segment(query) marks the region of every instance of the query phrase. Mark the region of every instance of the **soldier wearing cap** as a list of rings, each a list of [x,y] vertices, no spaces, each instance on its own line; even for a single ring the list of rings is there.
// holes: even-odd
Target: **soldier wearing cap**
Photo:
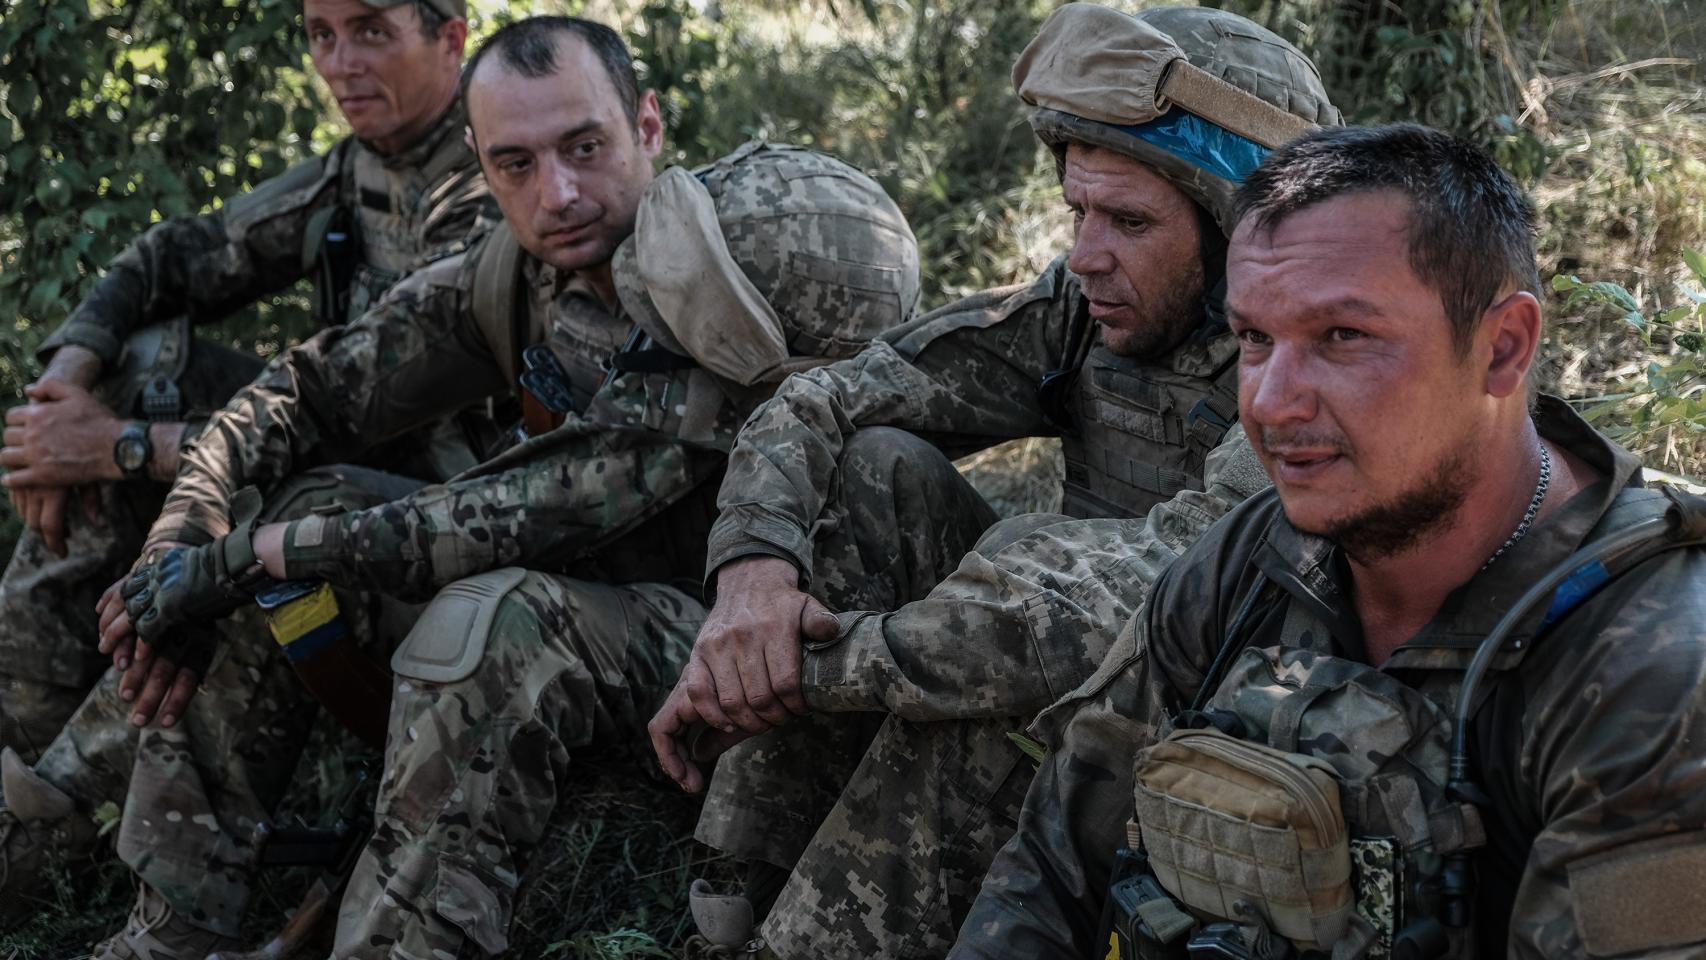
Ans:
[[[867,176],[823,154],[754,142],[698,170],[652,171],[664,137],[655,94],[639,87],[626,46],[612,30],[578,18],[536,17],[503,27],[474,55],[463,80],[473,145],[506,219],[467,254],[435,262],[397,286],[364,318],[290,349],[211,421],[172,489],[149,539],[181,547],[148,551],[108,605],[110,641],[128,643],[132,623],[147,677],[137,711],[182,713],[177,726],[145,728],[117,847],[145,883],[130,924],[99,955],[200,956],[235,936],[269,824],[312,712],[287,663],[378,609],[405,631],[365,630],[391,669],[368,695],[388,764],[378,785],[375,832],[362,850],[337,920],[336,957],[476,956],[504,953],[518,879],[584,749],[631,744],[679,671],[704,612],[697,588],[718,480],[740,422],[788,373],[848,355],[909,316],[918,295],[917,245],[894,203]],[[526,440],[448,483],[304,514],[277,503],[280,478],[481,398],[519,399]],[[251,600],[274,606],[268,620],[284,654],[244,633],[225,644],[199,694],[173,684],[174,663],[195,654],[185,629],[240,608],[238,627],[253,620]],[[959,552],[916,564],[924,590]]]
[[[454,94],[467,30],[463,0],[305,0],[304,19],[312,61],[334,95],[354,135],[206,215],[167,220],[149,229],[115,260],[87,298],[41,348],[47,369],[27,391],[31,402],[9,411],[0,463],[9,471],[3,480],[28,526],[0,582],[0,782],[8,806],[0,806],[0,923],[23,915],[42,854],[49,846],[76,853],[93,850],[94,830],[87,813],[104,802],[122,800],[134,748],[115,677],[96,685],[109,659],[95,648],[95,601],[134,558],[186,447],[233,392],[261,371],[261,360],[191,336],[191,324],[209,322],[306,277],[315,280],[317,316],[328,325],[359,317],[390,285],[425,262],[462,248],[497,217],[469,147]],[[466,416],[395,439],[380,460],[427,481],[445,478],[477,461],[472,452],[491,438]]]
[[[1030,284],[977,295],[915,320],[850,360],[793,378],[743,428],[722,490],[707,568],[718,598],[676,691],[650,727],[661,764],[689,790],[704,782],[697,764],[730,742],[759,733],[719,759],[698,837],[754,864],[745,900],[696,896],[702,932],[721,947],[810,956],[827,944],[855,956],[930,956],[946,949],[995,849],[1010,830],[1033,765],[1007,735],[1089,675],[1162,566],[1223,512],[1266,484],[1236,426],[1236,345],[1220,313],[1221,265],[1233,186],[1271,148],[1337,116],[1310,62],[1289,44],[1240,16],[1207,9],[1159,8],[1133,17],[1090,4],[1066,4],[1049,19],[1013,71],[1038,136],[1054,150],[1077,226],[1074,248]],[[850,493],[840,453],[852,443],[909,434],[928,438],[953,455],[1017,436],[1060,435],[1067,463],[1062,515],[1025,516],[994,525],[953,574],[926,597],[827,614],[806,592],[822,597],[823,573],[812,565],[826,533],[869,510]],[[951,503],[926,503],[898,528],[926,538],[953,513]],[[781,884],[780,897],[752,940],[747,920]],[[896,562],[872,549],[867,570]]]

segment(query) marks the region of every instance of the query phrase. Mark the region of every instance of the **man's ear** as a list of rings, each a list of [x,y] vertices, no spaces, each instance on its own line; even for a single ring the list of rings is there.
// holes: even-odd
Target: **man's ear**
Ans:
[[[663,133],[660,109],[655,91],[648,89],[641,92],[636,106],[635,127],[641,148],[648,159],[655,159],[662,149],[663,141]]]
[[[464,125],[464,141],[467,146],[478,155],[478,148],[473,129],[471,125]]]
[[[1491,347],[1486,380],[1486,391],[1490,395],[1501,399],[1523,391],[1537,351],[1541,330],[1541,307],[1534,295],[1526,291],[1518,291],[1497,302],[1485,312],[1482,319],[1484,335],[1489,338]]]
[[[465,52],[466,42],[468,35],[468,24],[466,20],[461,18],[454,18],[446,21],[440,29],[439,39],[445,43],[447,51],[454,54],[460,62]]]

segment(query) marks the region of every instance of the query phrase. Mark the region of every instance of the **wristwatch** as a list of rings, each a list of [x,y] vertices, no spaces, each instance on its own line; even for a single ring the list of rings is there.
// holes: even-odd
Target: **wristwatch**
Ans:
[[[146,479],[148,467],[153,458],[154,450],[149,434],[149,425],[143,421],[132,421],[122,432],[114,443],[113,454],[114,460],[124,477],[129,480]]]

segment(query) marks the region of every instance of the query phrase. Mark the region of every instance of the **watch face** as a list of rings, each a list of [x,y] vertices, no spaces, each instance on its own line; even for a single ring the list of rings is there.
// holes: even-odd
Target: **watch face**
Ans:
[[[127,472],[133,472],[142,469],[146,464],[149,451],[146,439],[134,436],[122,436],[115,446],[115,460],[120,469]]]

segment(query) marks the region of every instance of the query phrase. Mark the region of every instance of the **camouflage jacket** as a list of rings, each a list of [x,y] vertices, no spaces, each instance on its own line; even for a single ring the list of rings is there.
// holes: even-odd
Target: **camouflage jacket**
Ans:
[[[1476,852],[1475,955],[1531,958],[1614,954],[1662,957],[1696,955],[1706,937],[1706,918],[1689,906],[1706,858],[1706,746],[1706,647],[1699,626],[1706,613],[1706,552],[1694,548],[1661,554],[1614,581],[1541,633],[1545,609],[1532,610],[1493,667],[1471,739],[1480,783],[1492,800],[1481,811],[1489,844]],[[1275,494],[1258,495],[1217,524],[1161,578],[1145,610],[1128,625],[1095,676],[1041,717],[1033,729],[1051,748],[1027,797],[1018,831],[999,856],[961,932],[954,957],[1101,956],[1108,947],[1096,938],[1113,858],[1133,811],[1132,758],[1192,699],[1244,602],[1260,588],[1275,599],[1252,608],[1243,632],[1248,648],[1278,646],[1294,613],[1329,633],[1336,656],[1360,662],[1363,637],[1336,548],[1287,524]],[[1495,564],[1453,592],[1433,619],[1378,670],[1449,711],[1474,649],[1524,589],[1575,551],[1639,475],[1637,460],[1599,436],[1559,401],[1544,398],[1536,418],[1541,433],[1589,463],[1605,477],[1547,517]]]
[[[599,302],[585,282],[524,257],[526,295],[517,299],[529,328],[503,345],[474,297],[482,265],[508,231],[495,231],[468,254],[434,263],[396,286],[372,312],[345,328],[329,330],[281,356],[218,415],[191,449],[149,539],[199,543],[227,532],[229,500],[245,484],[267,489],[304,466],[344,459],[405,430],[476,401],[515,392],[516,358],[498,353],[541,341],[549,347],[570,379],[571,394],[591,401],[564,423],[443,484],[379,507],[294,522],[286,535],[285,560],[290,577],[316,577],[408,598],[428,596],[450,581],[509,564],[570,573],[589,563],[602,581],[696,578],[711,517],[714,488],[740,425],[770,387],[726,382],[685,356],[651,370],[641,359],[667,353],[646,338],[628,339],[635,325],[625,310]],[[699,173],[730,220],[721,226],[732,250],[742,250],[741,268],[790,325],[827,334],[814,341],[829,357],[854,352],[909,314],[916,290],[916,248],[899,212],[875,182],[829,157],[751,144]],[[619,552],[605,548],[642,524],[657,524]],[[849,271],[862,278],[859,290],[844,282]]]
[[[148,540],[202,543],[229,532],[228,505],[237,490],[253,484],[264,492],[306,467],[355,459],[384,441],[487,398],[508,398],[518,390],[476,317],[472,302],[475,273],[490,244],[482,242],[468,253],[436,261],[392,288],[374,309],[355,322],[328,330],[282,353],[214,417],[191,448]],[[352,512],[325,526],[315,544],[299,535],[291,576],[319,574],[316,563],[360,557],[374,562],[369,586],[430,592],[431,586],[528,556],[515,536],[573,542],[574,526],[552,508],[581,509],[605,503],[604,483],[581,484],[588,475],[618,468],[618,450],[637,436],[591,429],[587,420],[573,417],[559,430],[525,444],[500,464],[581,431],[598,454],[518,467],[454,479],[378,510]],[[603,365],[627,337],[632,324],[598,298],[583,279],[527,259],[523,270],[528,296],[519,307],[529,319],[526,342],[546,342],[570,375],[572,392],[583,399],[599,389]],[[670,375],[630,375],[610,384],[602,410],[617,422],[628,422],[624,401],[642,402],[647,388],[664,389]],[[488,563],[448,555],[443,536],[485,546]],[[664,486],[655,466],[631,487],[646,494]],[[339,569],[339,582],[358,582]]]
[[[914,721],[1016,716],[1030,718],[1075,688],[1094,671],[1110,647],[1119,624],[1131,616],[1165,568],[1221,516],[1271,484],[1241,429],[1235,428],[1209,457],[1203,491],[1186,490],[1140,517],[1062,520],[986,552],[974,549],[929,596],[886,613],[845,613],[837,640],[807,649],[802,664],[802,688],[812,710],[892,713]],[[928,656],[917,655],[922,637],[974,638],[976,643],[932,644]]]
[[[310,158],[206,215],[173,218],[150,227],[111,263],[85,300],[39,350],[44,358],[61,345],[76,344],[97,353],[108,371],[116,368],[126,337],[142,327],[186,314],[192,322],[212,321],[267,294],[286,287],[316,270],[320,240],[338,207],[354,218],[341,228],[359,234],[359,258],[344,315],[321,319],[334,322],[358,318],[387,287],[429,259],[468,242],[498,217],[473,153],[463,139],[465,119],[459,106],[450,109],[418,143],[395,155],[382,157],[353,137],[340,141],[326,156]]]
[[[1078,282],[1060,257],[1031,284],[984,292],[937,310],[886,334],[857,357],[792,378],[750,419],[731,458],[708,551],[707,575],[742,555],[767,554],[789,559],[811,581],[811,529],[823,510],[843,441],[859,427],[896,426],[926,438],[954,456],[1018,437],[1058,435],[1083,398],[1084,382],[1047,401],[1040,386],[1048,375],[1077,369],[1097,348]],[[1190,338],[1152,368],[1167,376],[1206,382],[1205,369],[1226,370],[1237,347],[1223,325],[1207,318]],[[1138,516],[1179,489],[1201,487],[1201,478],[1180,476],[1165,492],[1087,513],[1067,510],[1080,516]],[[1194,455],[1199,462],[1227,428],[1224,422]]]

